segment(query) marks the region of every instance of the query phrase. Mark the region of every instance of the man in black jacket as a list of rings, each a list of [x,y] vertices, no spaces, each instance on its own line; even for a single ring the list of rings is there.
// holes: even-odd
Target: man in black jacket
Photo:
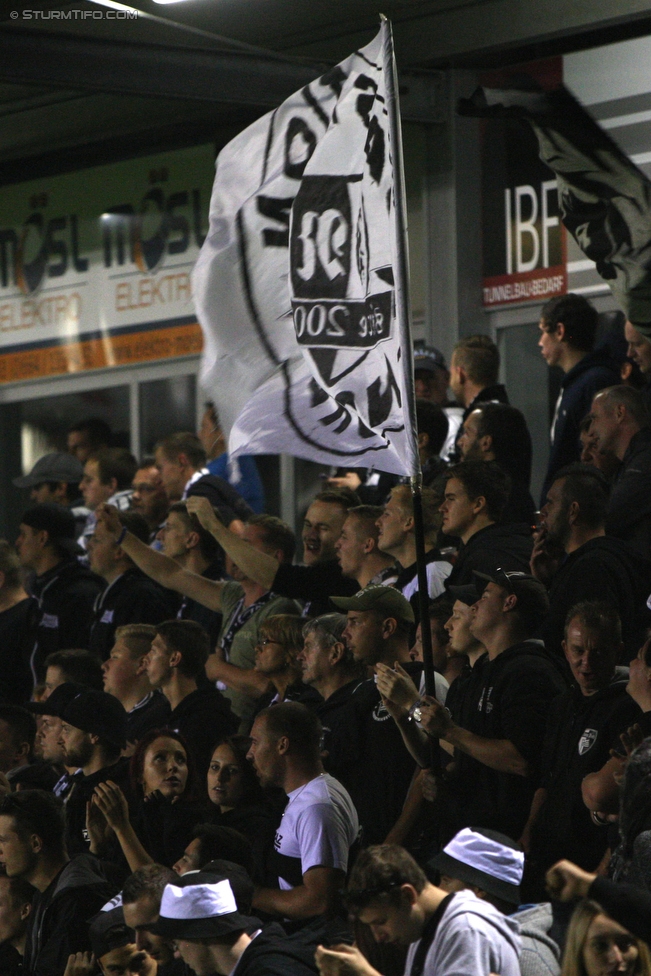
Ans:
[[[564,373],[552,423],[550,436],[551,444],[549,463],[542,491],[542,505],[557,470],[580,459],[580,445],[579,438],[581,422],[589,412],[593,397],[597,391],[619,382],[619,368],[604,348],[594,350],[598,319],[597,311],[582,295],[568,294],[551,299],[543,307],[539,325],[540,331],[539,348],[548,366],[561,368]]]
[[[22,515],[16,546],[21,564],[36,573],[31,589],[39,604],[35,642],[30,661],[35,680],[43,680],[45,658],[52,652],[69,648],[87,648],[90,637],[94,602],[103,586],[102,580],[79,562],[76,556],[82,552],[75,539],[75,519],[70,511],[52,502],[34,505]]]
[[[490,573],[497,569],[528,571],[533,541],[529,527],[525,525],[501,525],[500,520],[508,499],[510,486],[508,477],[495,462],[467,461],[454,466],[447,473],[444,501],[440,508],[443,515],[442,532],[460,539],[461,543],[455,564],[446,582],[447,587],[474,583],[474,571]]]
[[[83,853],[89,850],[86,828],[87,803],[91,800],[97,785],[110,780],[126,788],[128,776],[128,761],[120,758],[121,752],[126,746],[127,715],[121,703],[113,696],[101,691],[83,689],[69,701],[65,701],[57,711],[61,720],[60,741],[64,755],[64,764],[68,767],[76,767],[80,772],[72,778],[72,785],[66,800],[66,846],[69,853]]]
[[[482,689],[470,730],[456,724],[445,709],[432,698],[426,698],[421,710],[421,723],[428,733],[443,740],[478,761],[470,768],[473,780],[464,814],[465,821],[456,828],[473,825],[499,830],[517,839],[525,825],[538,779],[540,757],[549,703],[567,687],[561,671],[540,641],[532,639],[549,607],[545,588],[532,577],[520,572],[506,572],[498,568],[492,576],[475,572],[475,579],[485,584],[482,595],[473,608],[474,619],[470,626],[471,634],[486,647],[489,656],[482,669]]]
[[[590,414],[591,419],[590,434],[594,437],[598,450],[614,453],[621,462],[613,484],[606,523],[607,534],[629,542],[647,558],[651,555],[651,431],[647,409],[641,392],[627,386],[619,385],[602,390],[594,398]]]
[[[213,686],[198,687],[197,681],[205,666],[209,651],[209,636],[196,622],[187,620],[169,620],[156,627],[156,634],[144,664],[151,688],[159,689],[168,700],[172,709],[168,726],[184,736],[193,755],[200,779],[206,775],[214,745],[221,737],[232,734],[237,730],[240,721],[231,710],[229,701]]]
[[[87,923],[116,892],[116,888],[100,873],[99,862],[87,853],[69,859],[64,840],[64,817],[62,804],[51,794],[40,790],[27,790],[5,795],[0,803],[0,862],[9,878],[22,878],[38,889],[33,904],[25,948],[24,965],[26,973],[42,976],[62,976],[70,954],[91,950]]]
[[[505,387],[498,383],[500,359],[497,347],[490,337],[485,335],[472,335],[464,338],[455,346],[452,356],[450,368],[450,385],[459,403],[465,407],[462,423],[479,404],[494,401],[505,403],[509,402]]]
[[[529,888],[526,899],[544,897],[544,873],[563,855],[587,869],[597,869],[608,844],[607,830],[595,824],[583,800],[581,785],[586,776],[601,769],[609,761],[611,748],[620,746],[619,735],[632,726],[640,714],[640,708],[627,694],[628,669],[615,667],[621,647],[621,628],[618,614],[611,606],[594,602],[584,602],[575,607],[566,627],[563,648],[573,679],[571,687],[552,702],[547,719],[546,733],[542,751],[541,775],[522,838],[524,848],[530,855],[526,877]]]
[[[548,492],[542,514],[542,526],[537,535],[531,561],[531,573],[549,588],[550,609],[539,632],[547,648],[561,657],[567,614],[573,606],[587,600],[596,600],[608,603],[616,609],[622,622],[625,655],[619,663],[626,663],[632,659],[643,642],[645,631],[651,621],[651,616],[646,607],[646,599],[651,590],[651,560],[645,558],[629,544],[605,534],[605,528],[609,491],[607,483],[599,471],[588,465],[575,464],[559,471]]]
[[[95,601],[89,647],[103,662],[107,659],[114,643],[117,628],[131,624],[148,624],[155,625],[174,616],[179,606],[175,596],[166,592],[140,570],[122,548],[106,533],[101,531],[96,522],[94,534],[88,539],[88,551],[91,569],[105,580],[105,588]],[[135,513],[119,513],[118,518],[123,528],[147,544],[150,534],[145,520]]]

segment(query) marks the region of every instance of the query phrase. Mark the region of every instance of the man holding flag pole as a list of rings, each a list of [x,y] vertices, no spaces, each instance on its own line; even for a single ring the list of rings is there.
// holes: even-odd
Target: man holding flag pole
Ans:
[[[422,619],[427,619],[427,594],[420,494],[422,484],[417,443],[410,318],[406,215],[396,71],[390,24],[384,17],[377,38],[245,130],[220,152],[210,208],[210,229],[193,274],[194,299],[205,336],[201,383],[210,393],[229,436],[230,455],[283,452],[328,464],[353,463],[409,477],[413,493]],[[435,694],[429,628],[424,628],[424,662],[427,694]],[[244,543],[220,527],[213,533],[236,563]]]

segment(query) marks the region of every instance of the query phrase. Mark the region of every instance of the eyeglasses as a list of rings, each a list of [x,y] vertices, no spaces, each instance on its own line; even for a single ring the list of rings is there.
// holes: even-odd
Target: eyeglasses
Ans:
[[[265,647],[270,644],[276,644],[282,647],[281,642],[271,639],[266,638],[257,641],[256,646],[261,647]]]

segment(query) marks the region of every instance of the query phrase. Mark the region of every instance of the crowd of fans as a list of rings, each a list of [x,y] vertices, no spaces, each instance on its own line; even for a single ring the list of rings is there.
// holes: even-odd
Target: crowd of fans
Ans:
[[[400,976],[651,976],[651,485],[651,343],[629,324],[597,345],[597,313],[583,297],[568,294],[543,307],[539,345],[546,362],[562,372],[540,514],[531,495],[532,444],[525,419],[498,382],[499,352],[485,335],[459,341],[448,369],[440,351],[417,344],[414,357],[429,613],[420,619],[413,499],[409,485],[390,475],[343,468],[331,474],[304,514],[299,560],[291,527],[266,512],[254,458],[230,459],[214,406],[207,403],[199,432],[172,432],[141,460],[113,444],[108,425],[91,418],[68,432],[68,451],[48,454],[14,484],[32,491],[14,544],[0,543],[0,976],[182,976]],[[435,694],[426,694],[422,644],[431,634]]]

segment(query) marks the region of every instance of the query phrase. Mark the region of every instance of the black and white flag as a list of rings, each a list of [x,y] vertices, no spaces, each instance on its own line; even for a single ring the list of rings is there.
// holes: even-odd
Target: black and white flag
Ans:
[[[647,337],[651,337],[651,182],[586,110],[567,88],[560,86],[550,92],[478,88],[469,99],[460,101],[458,109],[461,114],[482,117],[520,118],[530,123],[538,139],[541,158],[556,175],[563,222],[585,255],[596,264],[597,271],[608,284],[617,303],[634,326]]]
[[[393,63],[389,28],[385,22],[373,42],[294,95],[234,139],[219,153],[210,209],[210,229],[193,274],[194,297],[204,336],[202,383],[216,404],[232,455],[283,452],[328,464],[349,464],[408,476],[419,471],[409,378],[412,364],[408,330],[396,291],[397,249],[407,243],[396,239],[394,166],[399,154],[392,144],[387,106],[387,72]]]

